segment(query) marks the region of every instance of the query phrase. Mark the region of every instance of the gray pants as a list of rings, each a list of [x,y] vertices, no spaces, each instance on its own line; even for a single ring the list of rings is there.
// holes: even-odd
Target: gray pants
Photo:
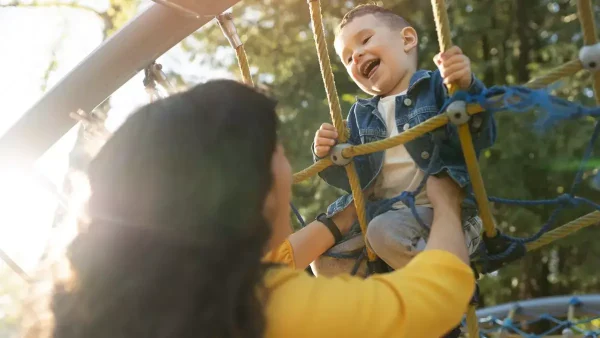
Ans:
[[[429,230],[420,225],[415,218],[409,208],[403,208],[396,210],[393,209],[376,217],[368,224],[367,235],[367,244],[373,251],[376,254],[392,268],[398,269],[406,265],[420,250],[429,236]],[[477,215],[470,212],[463,211],[463,229],[468,250],[471,257],[475,253],[481,241],[482,223],[481,219]],[[433,215],[433,209],[428,207],[416,206],[417,212],[424,223],[428,225],[432,225]]]

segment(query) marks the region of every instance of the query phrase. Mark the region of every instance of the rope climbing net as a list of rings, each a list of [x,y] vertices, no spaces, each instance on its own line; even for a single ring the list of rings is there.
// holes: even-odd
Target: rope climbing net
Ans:
[[[584,68],[594,71],[600,66],[595,63],[600,47],[597,42],[590,1],[580,0],[578,4],[578,11],[584,33],[586,47],[582,49],[579,59],[570,61],[552,70],[543,76],[532,80],[521,87],[493,87],[476,96],[457,93],[452,85],[449,89],[450,96],[442,109],[443,113],[401,133],[397,136],[366,144],[346,146],[341,152],[343,157],[349,159],[358,156],[381,151],[399,145],[404,144],[457,120],[447,113],[450,108],[455,108],[450,112],[472,116],[485,111],[492,112],[507,110],[527,111],[536,108],[547,111],[546,125],[559,119],[582,117],[586,115],[596,117],[600,114],[599,110],[589,109],[549,95],[546,91],[538,90],[562,78],[576,73]],[[558,205],[560,211],[567,205],[589,204],[600,211],[600,206],[588,200],[573,195],[582,179],[582,169],[577,175],[570,193],[552,200],[524,201],[488,197],[481,176],[467,120],[463,120],[458,127],[460,140],[471,181],[474,194],[485,229],[485,233],[488,238],[494,238],[497,233],[492,217],[488,201],[521,205]],[[347,131],[343,123],[323,32],[319,0],[308,0],[310,8],[315,40],[333,122],[340,135],[346,135]],[[600,220],[600,213],[593,212],[554,231],[546,232],[553,222],[548,222],[537,235],[525,240],[513,239],[515,243],[524,244],[527,250],[534,250]],[[434,15],[441,52],[451,47],[449,24],[444,0],[432,0]],[[361,225],[363,236],[367,225],[364,210],[364,198],[351,161],[346,167]],[[317,174],[334,163],[330,158],[325,158],[294,175],[294,182],[299,183]],[[594,87],[596,99],[600,103],[600,73],[594,72]],[[598,132],[596,129],[587,150],[582,165],[589,159]],[[465,102],[463,111],[455,109],[461,105],[452,105],[452,102]],[[555,219],[558,212],[554,212],[551,221]],[[376,256],[370,252],[369,256],[372,260]],[[345,136],[340,138],[340,143],[345,142]]]
[[[320,0],[308,0],[316,48],[333,124],[338,132],[340,149],[331,151],[347,159],[343,163],[350,185],[363,238],[366,234],[367,222],[365,200],[352,158],[357,156],[382,151],[408,142],[451,123],[457,126],[460,143],[471,181],[472,197],[476,202],[485,230],[481,259],[476,265],[479,271],[486,272],[495,271],[503,265],[521,257],[528,251],[534,250],[600,221],[600,205],[574,194],[583,179],[583,170],[592,153],[593,147],[600,131],[600,122],[597,123],[570,191],[554,199],[531,201],[488,197],[479,167],[468,122],[473,115],[484,112],[512,111],[523,112],[535,109],[545,111],[546,117],[539,124],[546,126],[563,119],[590,116],[596,118],[600,117],[600,110],[588,108],[550,95],[544,87],[564,77],[572,75],[585,68],[593,73],[593,84],[596,102],[600,102],[600,52],[593,15],[591,0],[577,0],[577,9],[583,33],[585,46],[580,51],[579,58],[566,63],[535,79],[522,86],[508,87],[493,87],[478,95],[470,95],[457,91],[454,85],[448,86],[449,97],[438,115],[393,137],[367,144],[355,145],[344,144],[348,137],[348,131],[343,121],[323,28]],[[557,205],[556,209],[537,233],[527,238],[516,238],[501,234],[496,229],[488,201],[518,205]],[[431,0],[439,44],[441,53],[448,50],[452,44],[446,4],[444,0]],[[592,207],[595,211],[550,231],[560,212],[566,208],[583,204]],[[317,174],[337,162],[332,156],[321,160],[294,175],[294,183],[299,183]],[[473,301],[467,312],[467,329],[469,337],[480,336],[475,310],[476,301]],[[417,191],[404,193],[396,198],[409,206],[418,221],[418,216],[414,210],[414,195],[418,193],[429,173],[427,172]],[[365,245],[368,262],[377,261],[377,256]]]
[[[475,96],[457,91],[455,85],[448,86],[449,96],[438,115],[393,137],[371,143],[356,145],[347,144],[348,130],[344,122],[325,37],[320,0],[307,0],[310,12],[313,34],[332,122],[339,135],[339,143],[331,152],[329,157],[321,159],[308,168],[294,174],[294,184],[299,183],[313,177],[332,165],[344,166],[351,189],[363,240],[365,235],[368,222],[364,195],[352,159],[357,156],[378,152],[409,142],[451,123],[457,127],[458,135],[470,178],[473,193],[470,197],[477,204],[485,232],[480,258],[474,265],[481,273],[489,273],[533,250],[537,249],[577,231],[600,221],[600,205],[574,194],[583,180],[583,170],[592,153],[593,147],[600,132],[600,123],[597,122],[579,169],[569,192],[553,199],[539,200],[520,200],[492,197],[488,197],[479,167],[468,122],[475,115],[484,112],[492,114],[501,111],[525,112],[538,109],[546,113],[546,117],[539,121],[538,126],[546,127],[560,120],[590,116],[597,119],[600,115],[600,110],[585,107],[550,95],[545,87],[562,78],[586,69],[593,73],[593,85],[596,102],[600,102],[600,47],[596,35],[591,0],[578,0],[577,9],[583,33],[585,46],[580,50],[579,58],[568,62],[521,86],[503,87],[492,87]],[[556,209],[537,233],[527,238],[515,238],[502,234],[496,229],[488,202],[526,206],[537,205],[557,205]],[[236,32],[231,15],[218,16],[218,22],[229,42],[235,50],[243,80],[247,85],[253,85],[244,46]],[[442,53],[452,46],[450,27],[444,0],[431,0],[440,49]],[[585,204],[596,210],[575,220],[549,231],[563,209]],[[468,308],[465,325],[469,337],[487,337],[491,329],[486,329],[480,334],[476,311],[477,297]],[[366,255],[368,263],[376,262],[377,256],[365,245],[364,249],[348,254],[325,254],[335,258],[357,258],[352,274],[356,272],[359,265]],[[415,217],[419,220],[414,207],[414,196],[423,188],[428,172],[416,191],[403,193],[388,203],[401,201],[411,208]],[[560,328],[576,328],[572,318],[562,322],[553,317]],[[502,332],[523,333],[515,323]],[[301,224],[305,224],[297,208],[292,208]],[[541,316],[539,320],[549,320],[549,316]],[[434,149],[433,158],[438,153]]]
[[[532,338],[551,337],[561,337],[565,338],[578,337],[593,338],[600,337],[600,295],[585,295],[577,297],[552,297],[529,300],[521,302],[510,303],[483,309],[477,311],[481,332],[480,337],[485,338],[500,337],[505,338],[521,336]]]

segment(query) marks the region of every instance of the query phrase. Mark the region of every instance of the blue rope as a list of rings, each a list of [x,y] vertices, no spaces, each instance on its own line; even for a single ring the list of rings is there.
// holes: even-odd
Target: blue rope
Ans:
[[[553,205],[557,205],[561,203],[558,198],[551,199],[531,200],[512,199],[495,197],[488,197],[488,200],[492,202],[509,205],[530,206]],[[469,196],[469,198],[474,200],[473,196]]]
[[[359,249],[353,251],[340,253],[328,252],[323,253],[323,256],[329,257],[337,259],[357,259],[361,256],[362,250],[363,249]]]
[[[442,112],[454,101],[461,100],[467,103],[479,103],[487,113],[492,114],[499,111],[511,111],[519,113],[537,110],[545,114],[535,123],[535,128],[540,131],[563,120],[580,118],[584,116],[600,117],[600,108],[588,108],[576,103],[551,95],[549,89],[532,89],[520,86],[497,86],[486,89],[475,95],[463,91],[459,91],[445,102],[441,110]],[[556,221],[560,212],[567,207],[574,207],[584,204],[600,210],[600,205],[588,199],[574,196],[577,188],[583,180],[584,167],[592,156],[594,146],[600,133],[600,121],[597,121],[594,131],[588,144],[570,190],[568,194],[563,194],[553,199],[531,200],[523,200],[492,197],[488,197],[489,201],[512,205],[528,206],[551,205],[557,206],[550,216],[548,220],[536,234],[526,238],[515,238],[501,233],[502,237],[512,242],[504,252],[488,256],[485,248],[481,248],[484,264],[492,260],[502,260],[511,255],[519,246],[536,240],[549,230]],[[414,195],[405,198],[409,203],[414,201]],[[469,198],[474,201],[473,195]]]
[[[533,235],[529,237],[523,238],[512,237],[505,234],[501,234],[501,236],[509,240],[514,243],[524,244],[532,242],[537,240],[545,233],[550,229],[551,225],[555,223],[557,219],[560,212],[565,208],[559,207],[552,212],[547,222],[542,226],[538,232]]]
[[[493,113],[501,111],[509,111],[521,113],[537,110],[546,114],[536,122],[535,128],[541,131],[563,120],[569,120],[578,119],[585,116],[600,117],[600,107],[590,108],[550,94],[550,90],[546,88],[538,89],[532,89],[521,86],[495,86],[486,89],[478,94],[471,94],[464,91],[459,91],[444,104],[442,111],[453,101],[462,100],[468,103],[478,103],[487,113]]]
[[[533,338],[540,338],[554,333],[561,329],[570,328],[577,333],[589,335],[591,337],[597,337],[600,333],[600,329],[595,329],[586,331],[577,327],[578,325],[592,322],[600,317],[593,317],[580,320],[577,321],[561,320],[549,314],[540,314],[537,318],[523,322],[514,322],[508,318],[501,320],[493,316],[490,318],[484,320],[480,320],[480,324],[496,324],[494,327],[486,329],[487,328],[481,328],[481,333],[480,337],[487,337],[487,334],[497,333],[503,330],[521,335],[521,336]],[[523,326],[528,326],[544,320],[547,320],[556,325],[541,334],[529,334],[523,331]],[[463,318],[462,325],[464,326],[467,324]]]
[[[574,181],[568,194],[563,194],[553,199],[529,200],[522,200],[493,197],[489,197],[488,200],[493,202],[511,205],[529,206],[550,205],[557,205],[558,207],[553,212],[546,223],[540,229],[536,234],[526,238],[517,238],[502,234],[503,237],[513,242],[523,244],[535,241],[545,234],[556,221],[560,212],[567,207],[574,207],[586,204],[600,211],[600,204],[594,202],[585,198],[574,196],[575,191],[582,181],[584,169],[586,164],[592,156],[594,145],[600,133],[600,121],[597,122],[591,138],[587,146]],[[505,252],[488,257],[491,259],[499,259],[506,258],[516,247],[511,245]],[[473,200],[473,195],[469,197]]]
[[[400,201],[409,208],[417,221],[423,228],[428,229],[431,227],[422,220],[416,209],[415,196],[421,192],[425,185],[427,180],[431,174],[433,165],[437,160],[440,152],[439,145],[435,143],[432,156],[427,169],[424,173],[422,180],[414,191],[404,191],[399,195],[393,198],[389,199],[378,205],[377,209],[373,216],[374,217],[387,211],[396,203]]]
[[[530,206],[557,205],[567,207],[579,206],[583,204],[587,204],[597,209],[600,205],[586,198],[581,197],[577,196],[573,196],[569,194],[563,194],[555,198],[551,199],[529,200],[512,199],[495,197],[488,197],[488,200],[492,202],[509,205]],[[474,200],[472,194],[468,199]]]
[[[497,254],[490,255],[486,253],[485,258],[490,261],[496,261],[505,259],[511,255],[519,246],[523,244],[524,243],[519,243],[518,241],[514,240],[505,251],[502,252]]]
[[[305,227],[306,225],[305,221],[300,213],[296,207],[290,202],[291,207],[294,213],[302,227]]]
[[[591,138],[587,146],[585,151],[584,156],[580,164],[579,169],[577,173],[573,183],[570,191],[572,195],[575,194],[576,190],[578,186],[583,180],[583,175],[585,166],[591,157],[593,152],[594,145],[600,133],[600,121],[597,121]]]

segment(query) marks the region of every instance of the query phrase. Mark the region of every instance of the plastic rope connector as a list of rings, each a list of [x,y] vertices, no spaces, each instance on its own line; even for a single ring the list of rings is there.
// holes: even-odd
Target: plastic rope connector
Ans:
[[[467,113],[466,102],[464,101],[458,100],[452,102],[447,106],[446,110],[446,114],[451,122],[455,125],[460,125],[464,124],[468,122],[471,116]]]
[[[592,72],[597,72],[600,68],[600,43],[597,43],[593,45],[587,45],[582,47],[579,52],[579,58],[584,68]]]
[[[352,159],[353,158],[344,157],[342,153],[344,149],[351,147],[351,145],[347,143],[341,143],[343,144],[338,144],[336,145],[331,149],[330,156],[331,161],[336,165],[340,166],[344,166],[348,164]]]

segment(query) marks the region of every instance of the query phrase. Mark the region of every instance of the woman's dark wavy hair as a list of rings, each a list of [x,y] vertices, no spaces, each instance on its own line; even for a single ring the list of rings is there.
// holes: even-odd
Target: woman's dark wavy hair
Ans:
[[[53,338],[188,337],[263,337],[265,326],[261,282],[265,268],[260,262],[270,236],[270,226],[262,215],[264,201],[272,183],[271,160],[277,141],[277,119],[274,101],[245,85],[229,80],[215,80],[141,108],[119,128],[90,165],[88,174],[92,193],[88,203],[90,225],[76,237],[68,249],[68,257],[74,276],[73,285],[57,284],[52,298],[52,309],[55,321]]]

